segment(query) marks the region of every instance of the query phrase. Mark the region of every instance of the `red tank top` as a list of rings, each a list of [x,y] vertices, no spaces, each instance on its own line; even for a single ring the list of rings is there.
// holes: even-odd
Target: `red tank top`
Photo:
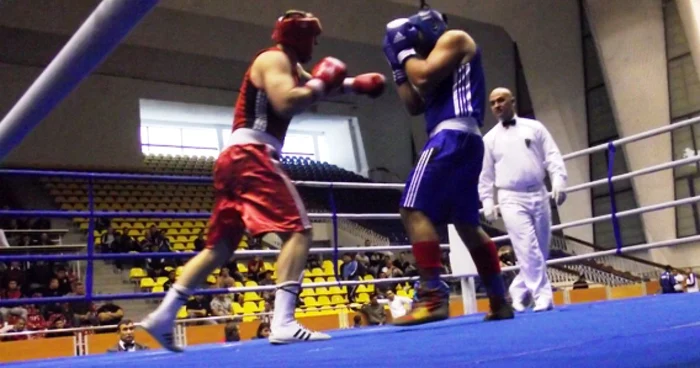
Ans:
[[[234,117],[233,130],[241,128],[249,128],[265,132],[271,135],[282,143],[292,118],[284,117],[277,113],[269,102],[265,91],[256,87],[252,82],[250,77],[252,66],[252,62],[244,76],[237,101],[235,106]],[[296,67],[291,68],[296,85],[300,82]],[[256,54],[256,58],[264,52],[272,50],[280,51],[281,49],[275,46],[263,50]]]

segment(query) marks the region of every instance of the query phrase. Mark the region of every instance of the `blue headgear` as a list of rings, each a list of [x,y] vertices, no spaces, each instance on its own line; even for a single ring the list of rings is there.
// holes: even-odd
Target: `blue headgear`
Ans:
[[[430,9],[423,9],[409,18],[409,23],[415,26],[419,30],[422,35],[422,42],[428,49],[432,50],[440,36],[447,30],[446,16],[436,10]]]

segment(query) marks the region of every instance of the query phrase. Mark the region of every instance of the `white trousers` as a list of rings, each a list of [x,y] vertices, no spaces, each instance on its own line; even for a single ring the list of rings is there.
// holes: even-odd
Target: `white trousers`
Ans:
[[[509,291],[513,300],[522,302],[529,294],[534,300],[551,301],[552,297],[551,285],[546,272],[546,261],[549,255],[549,244],[551,237],[551,214],[549,198],[544,185],[540,191],[528,192],[519,192],[500,189],[498,193],[498,200],[502,217],[518,262],[521,268],[509,287]]]

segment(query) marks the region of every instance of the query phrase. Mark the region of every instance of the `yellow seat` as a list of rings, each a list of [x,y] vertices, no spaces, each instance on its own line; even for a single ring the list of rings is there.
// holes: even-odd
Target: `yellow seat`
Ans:
[[[240,303],[236,302],[235,302],[233,303],[232,304],[232,312],[235,314],[244,314],[245,312],[243,307]]]
[[[328,277],[327,280],[329,282],[337,282],[336,278],[332,276],[330,277]]]
[[[329,300],[328,296],[319,296],[317,300],[318,305],[323,306],[329,306],[332,304],[330,298]]]
[[[216,284],[217,282],[217,280],[215,276],[211,275],[210,274],[207,278],[207,283],[212,284]]]
[[[192,229],[186,228],[181,228],[180,230],[180,234],[183,235],[188,235],[197,234],[191,230]]]
[[[256,313],[260,311],[260,309],[257,303],[248,301],[243,303],[244,314],[252,314]]]
[[[244,297],[244,301],[247,302],[253,302],[261,300],[261,297],[255,292],[245,292]]]
[[[275,265],[273,263],[269,262],[264,262],[264,269],[267,270],[275,270]]]
[[[329,294],[332,295],[344,294],[343,290],[339,287],[337,286],[333,286],[329,288]]]
[[[326,305],[319,308],[319,313],[322,315],[331,315],[338,314],[338,312],[337,311],[333,309],[333,307],[329,305]]]
[[[396,295],[404,297],[408,297],[408,293],[405,290],[401,289],[402,290],[397,290],[397,291]]]
[[[366,285],[362,284],[360,284],[357,289],[356,292],[357,293],[368,293],[369,291]]]
[[[321,315],[317,308],[313,307],[311,307],[306,309],[306,316],[310,317],[313,316],[317,316]]]
[[[258,283],[254,281],[250,280],[251,281],[247,281],[245,284],[246,287],[253,287],[258,286]]]
[[[336,305],[340,304],[344,304],[346,302],[343,296],[341,295],[333,295],[331,298],[331,304]]]
[[[176,269],[176,276],[180,276],[181,275],[183,270],[183,266],[178,266]]]
[[[305,307],[314,307],[318,305],[318,304],[315,298],[313,297],[306,297],[303,299]]]
[[[241,263],[237,263],[237,267],[239,272],[242,273],[246,273],[248,272],[247,265]]]
[[[180,319],[184,319],[188,317],[188,312],[187,314],[186,306],[185,308],[184,306],[180,308],[177,314],[177,318]]]
[[[132,279],[136,279],[144,277],[147,275],[145,271],[141,268],[131,268],[129,274],[129,278]]]
[[[155,286],[155,283],[153,279],[149,277],[144,277],[140,279],[140,283],[139,285],[141,289],[150,289]]]
[[[327,281],[322,277],[315,277],[314,279],[314,283],[323,283]]]
[[[324,276],[325,274],[323,269],[319,268],[313,268],[310,275],[315,276]]]
[[[172,249],[176,251],[183,251],[187,249],[187,247],[182,243],[173,243]]]
[[[308,284],[313,283],[311,279],[307,278],[304,278],[302,284]]]
[[[157,285],[152,288],[151,292],[155,293],[160,292],[164,292],[164,287],[161,285]]]
[[[356,302],[361,303],[369,303],[370,301],[369,294],[365,293],[359,293],[356,298]]]
[[[155,282],[156,286],[161,286],[165,284],[169,280],[168,277],[158,277]]]
[[[325,287],[319,287],[315,288],[315,293],[318,295],[328,295],[330,294],[329,290]]]
[[[300,296],[302,298],[308,296],[314,296],[315,294],[312,288],[304,288],[301,293]]]

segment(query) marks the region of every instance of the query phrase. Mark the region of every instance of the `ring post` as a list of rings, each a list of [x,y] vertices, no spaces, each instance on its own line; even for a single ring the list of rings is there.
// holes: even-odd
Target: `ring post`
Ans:
[[[95,241],[94,236],[95,223],[94,210],[94,203],[93,178],[88,178],[88,210],[90,214],[88,218],[88,228],[87,251],[86,284],[86,301],[91,301],[93,293],[93,261]]]

